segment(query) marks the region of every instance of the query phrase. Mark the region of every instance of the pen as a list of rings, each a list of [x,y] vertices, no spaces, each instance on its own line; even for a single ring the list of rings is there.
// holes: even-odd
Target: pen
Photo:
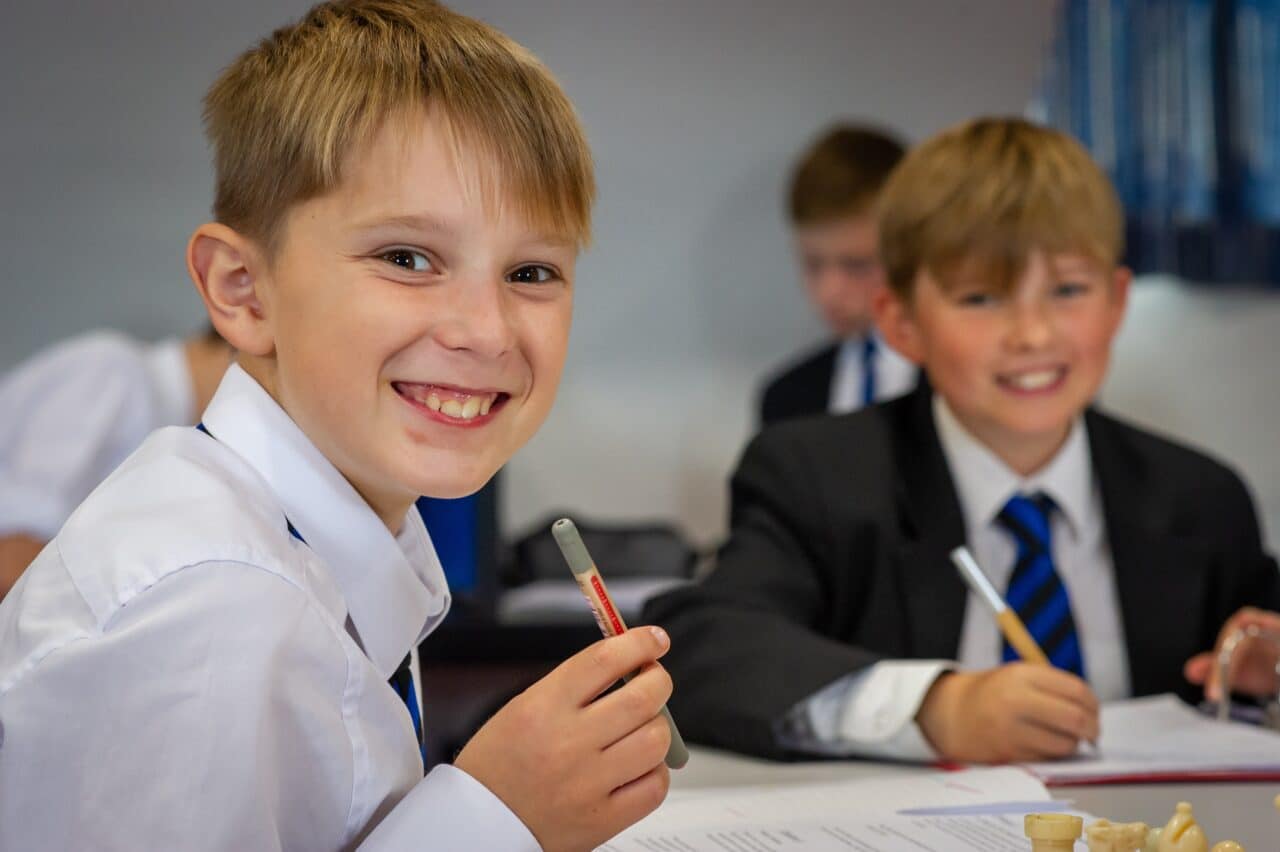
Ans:
[[[1015,612],[997,592],[966,547],[960,546],[951,551],[950,556],[967,586],[984,601],[991,610],[1004,637],[1024,661],[1050,666],[1048,658],[1037,644]]]
[[[621,635],[627,628],[608,593],[601,576],[589,554],[574,522],[566,517],[554,522],[551,529],[553,536],[591,608],[598,625],[605,637]],[[670,729],[671,741],[665,759],[666,766],[678,770],[688,762],[689,753],[668,709],[664,704],[660,711]],[[631,680],[631,675],[623,677],[624,682]]]
[[[1015,612],[998,593],[967,548],[961,545],[951,551],[950,557],[967,586],[986,603],[992,612],[1003,636],[1025,662],[1051,666],[1051,662],[1030,634]],[[1089,745],[1097,751],[1097,743],[1089,740]]]

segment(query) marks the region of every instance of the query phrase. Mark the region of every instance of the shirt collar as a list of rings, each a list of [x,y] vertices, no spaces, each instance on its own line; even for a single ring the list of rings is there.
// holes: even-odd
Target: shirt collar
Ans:
[[[937,433],[955,485],[968,529],[984,527],[993,522],[1007,501],[1017,493],[1043,492],[1053,499],[1074,535],[1080,535],[1088,514],[1093,485],[1093,473],[1087,431],[1081,418],[1076,418],[1063,445],[1047,464],[1030,476],[1024,477],[1014,471],[963,426],[940,395],[934,394],[932,404]]]
[[[285,515],[329,571],[343,595],[352,624],[367,656],[384,676],[389,677],[412,647],[442,620],[451,602],[442,567],[417,510],[410,508],[399,536],[393,536],[377,515],[273,398],[237,364],[230,366],[202,419],[210,433],[252,465],[270,485]]]

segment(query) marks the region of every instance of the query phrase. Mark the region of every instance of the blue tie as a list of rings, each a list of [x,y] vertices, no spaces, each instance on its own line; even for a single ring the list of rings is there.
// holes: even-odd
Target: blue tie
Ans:
[[[411,655],[407,655],[389,679],[389,683],[404,702],[408,710],[425,770],[427,758],[426,746],[423,734],[423,728],[417,701],[411,667]]]
[[[873,335],[868,334],[862,345],[862,402],[864,406],[872,404],[876,398],[876,384],[875,363],[878,352],[878,346]]]
[[[1084,662],[1067,591],[1054,567],[1051,548],[1050,513],[1055,508],[1051,499],[1041,492],[1031,496],[1017,495],[1010,499],[998,516],[999,523],[1014,536],[1017,547],[1016,563],[1007,588],[1006,599],[1054,666],[1085,678]],[[1002,647],[1002,658],[1006,663],[1020,658],[1006,640]]]

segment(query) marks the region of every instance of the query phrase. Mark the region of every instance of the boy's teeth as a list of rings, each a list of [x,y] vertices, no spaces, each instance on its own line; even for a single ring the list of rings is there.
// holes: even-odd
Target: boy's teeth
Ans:
[[[1015,375],[1010,378],[1010,383],[1023,390],[1038,390],[1049,386],[1058,378],[1058,370],[1052,369]]]
[[[459,393],[459,398],[450,398],[442,399],[439,392],[418,386],[407,392],[409,396],[432,411],[441,413],[449,417],[464,420],[471,420],[479,416],[487,415],[496,401],[498,394],[467,395]]]

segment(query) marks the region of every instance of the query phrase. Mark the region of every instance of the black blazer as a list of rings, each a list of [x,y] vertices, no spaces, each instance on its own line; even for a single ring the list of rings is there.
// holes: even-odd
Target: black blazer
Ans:
[[[786,756],[775,740],[775,724],[791,707],[837,679],[886,658],[956,658],[967,593],[947,554],[965,540],[961,508],[935,431],[928,387],[920,386],[914,393],[851,414],[790,421],[763,431],[748,447],[731,482],[731,532],[708,579],[655,598],[645,607],[644,621],[664,625],[673,641],[663,662],[676,681],[670,709],[690,740],[768,756]],[[1244,604],[1280,610],[1280,576],[1275,561],[1263,552],[1253,506],[1241,479],[1222,464],[1090,409],[1085,420],[1102,499],[1127,647],[1131,684],[1135,695],[1173,691],[1192,698],[1181,671],[1186,658],[1212,647],[1223,621]]]
[[[781,420],[827,413],[831,386],[839,343],[829,344],[805,357],[799,362],[787,367],[780,373],[767,380],[761,396],[760,411],[760,422],[764,425],[770,425]]]

